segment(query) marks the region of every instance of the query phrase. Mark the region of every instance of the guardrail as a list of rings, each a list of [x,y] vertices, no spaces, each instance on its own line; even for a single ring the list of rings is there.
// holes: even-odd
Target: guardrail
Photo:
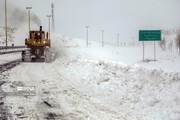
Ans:
[[[8,46],[7,49],[13,49],[26,48],[28,46],[17,46],[11,47],[13,46]],[[6,50],[6,47],[4,46],[0,46],[0,50]]]
[[[22,52],[22,50],[16,50],[12,51],[0,52],[0,55],[8,54],[13,53]]]
[[[0,46],[0,55],[14,53],[18,52],[22,52],[22,50],[23,50],[28,47],[25,46],[17,46],[11,47],[13,46],[9,46],[8,45],[7,50],[5,46]]]

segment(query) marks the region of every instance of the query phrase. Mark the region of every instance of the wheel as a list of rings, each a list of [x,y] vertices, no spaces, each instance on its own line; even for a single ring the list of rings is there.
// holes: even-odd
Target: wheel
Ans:
[[[31,51],[29,50],[24,50],[26,51],[22,51],[22,61],[27,62],[31,62]]]

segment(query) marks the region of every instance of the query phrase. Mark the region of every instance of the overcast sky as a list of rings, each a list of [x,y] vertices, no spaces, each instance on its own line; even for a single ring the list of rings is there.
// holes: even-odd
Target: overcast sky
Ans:
[[[21,10],[27,13],[26,6],[33,6],[32,12],[38,16],[41,21],[41,25],[47,30],[47,23],[48,23],[46,15],[51,13],[50,3],[51,5],[52,1],[55,5],[55,25],[56,33],[61,33],[73,37],[85,39],[86,35],[85,27],[86,25],[90,26],[89,33],[90,40],[99,41],[101,40],[101,31],[99,30],[105,29],[105,41],[113,44],[116,40],[116,34],[119,33],[121,41],[128,41],[132,39],[138,40],[138,30],[143,29],[163,29],[176,28],[180,27],[180,0],[7,0],[8,5],[8,9],[11,9],[11,7],[17,7]],[[4,8],[3,4],[4,0],[1,0],[0,8],[1,10],[1,19],[3,18],[3,14]],[[0,26],[4,25],[4,19],[0,21]],[[39,29],[34,26],[36,26],[34,23],[33,29]],[[27,24],[23,25],[26,26]]]

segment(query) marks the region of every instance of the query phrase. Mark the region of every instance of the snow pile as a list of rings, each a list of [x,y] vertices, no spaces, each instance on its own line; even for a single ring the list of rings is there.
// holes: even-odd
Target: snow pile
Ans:
[[[104,48],[100,48],[101,44],[93,42],[94,44],[87,49],[84,43],[86,43],[81,41],[79,44],[76,39],[67,40],[65,44],[63,42],[59,44],[59,47],[65,45],[71,44],[71,40],[75,42],[77,47],[75,48],[71,47],[59,49],[57,46],[57,51],[64,51],[59,53],[56,60],[53,64],[58,68],[61,74],[65,75],[68,79],[72,79],[77,86],[81,87],[91,96],[99,100],[105,104],[115,109],[125,116],[130,114],[140,116],[145,119],[152,120],[161,120],[159,119],[167,120],[171,119],[176,120],[180,117],[178,106],[180,105],[180,96],[178,92],[180,85],[180,63],[179,65],[180,58],[176,52],[164,51],[157,45],[157,61],[152,61],[154,56],[153,45],[145,45],[145,59],[147,59],[147,62],[142,62],[142,46],[138,46],[130,47],[127,46],[118,48],[113,46],[107,45],[106,44]],[[168,39],[175,40],[176,36],[172,35]]]
[[[94,59],[107,59],[107,60],[119,62],[120,61],[127,64],[132,65],[137,64],[141,66],[159,69],[165,69],[171,71],[175,71],[180,72],[180,67],[179,60],[180,62],[180,57],[176,52],[171,54],[172,53],[167,52],[163,52],[160,48],[157,48],[157,50],[156,57],[157,61],[151,61],[154,60],[154,51],[152,50],[153,46],[146,46],[145,49],[145,60],[147,60],[147,62],[142,62],[142,48],[141,46],[137,47],[121,47],[119,48],[111,46],[107,46],[103,48],[97,47],[87,48],[83,47],[73,48],[61,48],[60,45],[58,49],[58,47],[55,48],[56,50],[57,55],[56,58],[59,56],[60,57],[64,55],[75,56],[79,56],[79,55],[83,56],[87,58]]]
[[[145,117],[145,119],[152,120],[150,119],[157,120],[171,120],[169,119],[177,120],[180,116],[179,112],[180,98],[179,92],[180,82],[180,73],[174,72],[170,72],[162,70],[150,69],[138,66],[138,65],[129,66],[122,63],[119,63],[106,60],[96,59],[93,60],[87,59],[81,56],[75,57],[62,56],[52,64],[58,65],[59,71],[62,74],[66,76],[79,86],[83,86],[83,89],[92,96],[100,100],[106,104],[113,107],[121,113],[128,114],[139,114]]]

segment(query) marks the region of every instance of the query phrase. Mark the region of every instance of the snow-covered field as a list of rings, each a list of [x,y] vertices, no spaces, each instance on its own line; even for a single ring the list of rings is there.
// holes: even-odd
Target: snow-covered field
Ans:
[[[20,119],[20,117],[25,120],[29,119],[34,120],[43,120],[50,116],[56,117],[57,120],[61,119],[66,120],[127,120],[178,120],[180,117],[180,90],[179,92],[180,84],[180,63],[179,65],[180,58],[176,52],[164,52],[157,46],[157,61],[153,61],[142,62],[142,47],[140,46],[133,47],[125,46],[117,48],[116,46],[107,45],[103,48],[100,47],[101,45],[95,42],[90,42],[89,48],[85,48],[86,42],[85,40],[74,39],[63,36],[53,36],[52,44],[55,55],[55,60],[51,63],[23,63],[9,71],[5,71],[4,75],[9,75],[7,79],[7,83],[2,86],[3,91],[15,91],[17,86],[36,86],[36,96],[26,97],[8,97],[4,98],[4,102],[14,119],[16,118]],[[153,46],[147,44],[146,48],[145,59],[153,60]]]

